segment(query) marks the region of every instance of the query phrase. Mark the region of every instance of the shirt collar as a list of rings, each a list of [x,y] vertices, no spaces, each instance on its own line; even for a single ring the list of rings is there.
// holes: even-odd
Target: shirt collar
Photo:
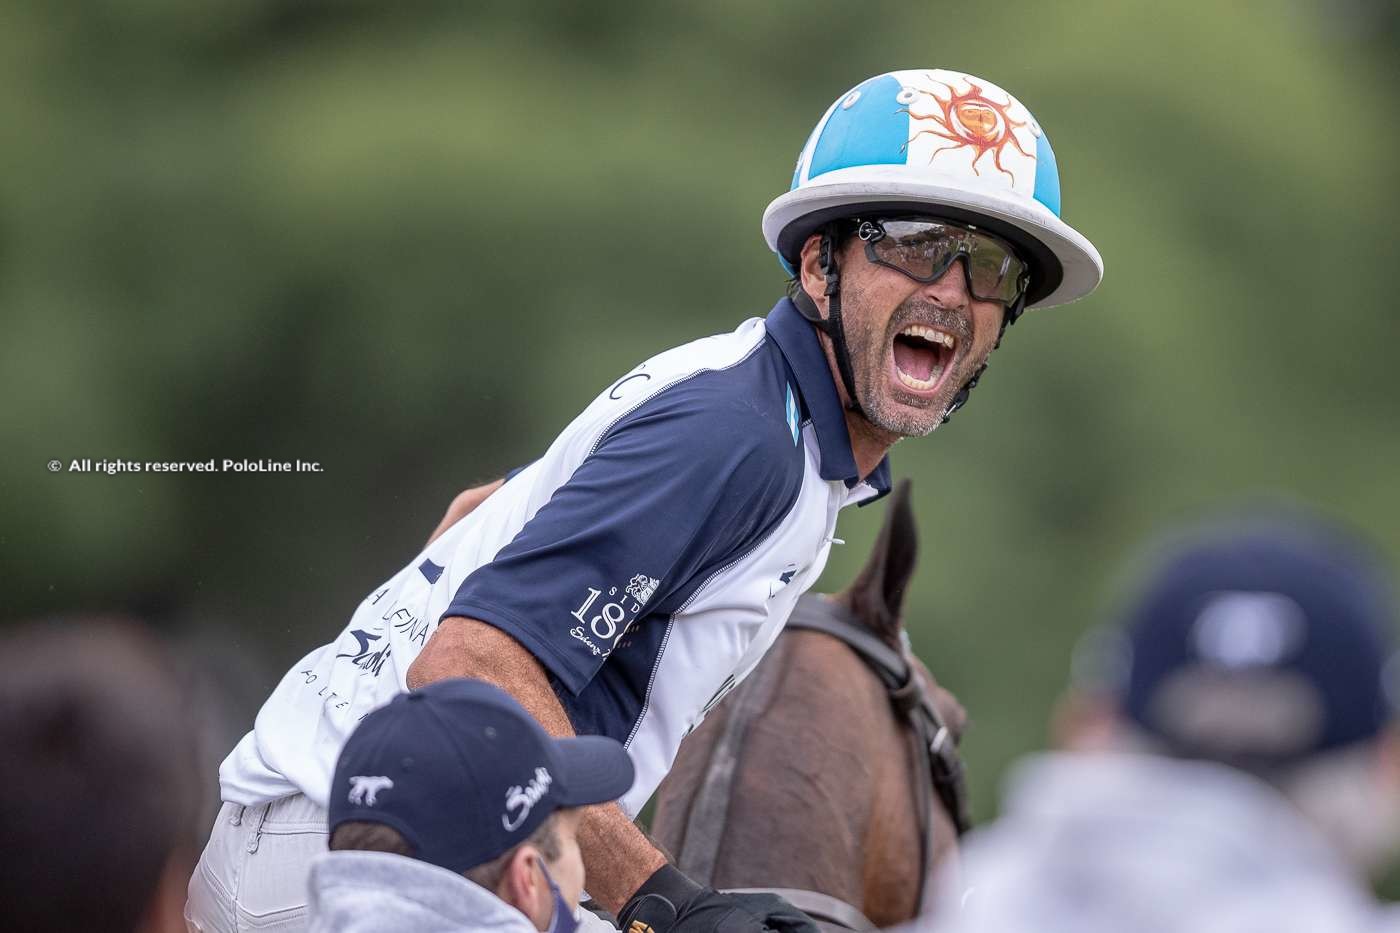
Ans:
[[[777,345],[795,378],[804,409],[810,416],[816,432],[820,457],[819,476],[828,481],[842,480],[849,489],[861,482],[854,459],[842,405],[826,357],[819,342],[814,325],[804,318],[788,298],[782,298],[766,318],[765,329]],[[876,495],[861,501],[862,505],[881,497],[890,491],[891,479],[889,460],[886,456],[864,481],[875,490]]]

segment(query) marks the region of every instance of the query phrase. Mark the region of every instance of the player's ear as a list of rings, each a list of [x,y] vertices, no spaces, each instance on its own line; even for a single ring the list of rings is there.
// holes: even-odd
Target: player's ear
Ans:
[[[797,272],[800,286],[807,295],[812,300],[824,318],[827,314],[828,300],[825,294],[826,278],[822,271],[821,254],[822,235],[814,233],[804,242],[800,256]]]
[[[503,871],[495,893],[499,898],[515,907],[534,921],[538,921],[542,913],[546,920],[552,911],[552,899],[540,867],[543,857],[537,848],[529,844],[522,844],[513,851]]]

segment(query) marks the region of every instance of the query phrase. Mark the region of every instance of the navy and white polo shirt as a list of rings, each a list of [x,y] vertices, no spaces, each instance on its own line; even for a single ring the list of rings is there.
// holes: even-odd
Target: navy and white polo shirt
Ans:
[[[406,671],[440,620],[458,615],[478,619],[509,633],[542,663],[577,733],[608,735],[628,745],[638,777],[622,806],[634,816],[667,772],[682,740],[721,696],[750,672],[776,638],[799,596],[818,579],[828,555],[839,510],[848,503],[872,501],[890,488],[887,460],[863,481],[857,474],[838,394],[814,330],[785,299],[764,319],[750,319],[732,333],[698,340],[655,356],[612,383],[563,431],[540,459],[521,471],[364,600],[337,639],[294,664],[257,716],[256,725],[221,765],[222,799],[247,806],[300,791],[324,806],[337,755],[347,734],[365,714],[405,689]]]

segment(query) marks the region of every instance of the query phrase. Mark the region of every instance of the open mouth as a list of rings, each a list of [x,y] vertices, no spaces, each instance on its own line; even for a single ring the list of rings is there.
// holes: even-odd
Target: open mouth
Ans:
[[[897,378],[904,387],[919,394],[933,393],[952,368],[956,355],[957,339],[953,334],[927,325],[911,324],[902,329],[895,337],[893,343],[893,364]]]

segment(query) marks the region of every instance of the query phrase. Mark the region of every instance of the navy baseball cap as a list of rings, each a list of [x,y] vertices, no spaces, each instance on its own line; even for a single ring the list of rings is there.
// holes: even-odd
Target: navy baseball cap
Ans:
[[[590,736],[555,739],[513,697],[491,684],[471,679],[451,679],[396,696],[390,703],[368,714],[349,737],[338,759],[329,799],[329,830],[347,821],[381,822],[399,831],[414,848],[414,857],[459,873],[496,858],[527,839],[555,810],[614,801],[632,787],[635,767],[622,744],[608,737]]]
[[[1256,512],[1196,529],[1178,538],[1150,575],[1128,613],[1116,689],[1125,715],[1180,755],[1221,760],[1251,770],[1267,770],[1376,736],[1392,717],[1392,702],[1387,689],[1390,629],[1396,619],[1386,580],[1366,547],[1350,533],[1302,512]]]

